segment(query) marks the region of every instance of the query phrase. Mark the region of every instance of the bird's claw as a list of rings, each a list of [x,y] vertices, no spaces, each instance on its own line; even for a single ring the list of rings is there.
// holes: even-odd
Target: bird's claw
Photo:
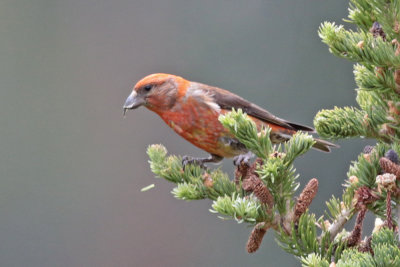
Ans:
[[[235,157],[234,156],[233,162],[235,166],[239,166],[242,163],[248,164],[253,157],[256,156],[251,152],[247,152],[249,153],[242,154]]]
[[[205,170],[209,169],[205,166],[204,161],[203,159],[195,158],[188,156],[183,156],[182,159],[183,170],[188,164],[195,165],[196,165]]]

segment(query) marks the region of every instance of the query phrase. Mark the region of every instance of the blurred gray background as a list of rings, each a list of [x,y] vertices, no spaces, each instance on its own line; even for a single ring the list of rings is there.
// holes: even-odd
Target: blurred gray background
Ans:
[[[68,0],[0,0],[0,266],[277,266],[300,266],[293,256],[282,251],[275,242],[273,232],[268,232],[259,251],[252,255],[246,254],[245,245],[251,229],[234,221],[222,221],[208,211],[212,201],[187,202],[174,199],[170,192],[173,186],[164,180],[156,180],[150,172],[145,151],[150,143],[163,143],[173,154],[201,156],[206,154],[179,137],[154,114],[144,108],[128,113],[127,119],[122,117],[122,104],[137,80],[150,73],[159,72],[173,73],[189,79],[228,89],[288,120],[310,125],[319,109],[356,104],[351,62],[333,57],[317,35],[319,24],[326,20],[340,23],[347,14],[348,1],[250,0],[246,1],[144,0]],[[312,151],[295,161],[302,185],[314,176],[320,180],[320,190],[311,208],[318,216],[323,214],[325,202],[332,194],[339,195],[349,164],[369,141],[353,139],[338,142],[342,146],[329,154]],[[222,169],[233,174],[232,161],[225,159]],[[141,188],[155,182],[156,188],[140,193]]]

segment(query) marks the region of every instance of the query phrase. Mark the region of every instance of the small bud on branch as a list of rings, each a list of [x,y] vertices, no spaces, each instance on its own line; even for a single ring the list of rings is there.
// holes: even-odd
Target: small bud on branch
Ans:
[[[386,35],[382,28],[382,27],[378,22],[374,22],[371,28],[370,27],[370,31],[373,35],[375,39],[376,38],[379,36],[382,37],[383,40],[386,40]]]
[[[204,186],[208,188],[211,188],[212,187],[214,183],[209,173],[205,172],[202,177]]]
[[[385,158],[389,159],[391,161],[396,164],[399,164],[399,159],[397,153],[392,149],[388,150],[385,154]],[[393,105],[393,109],[395,109],[396,110],[392,112],[394,112],[398,115],[400,115],[400,111],[396,108],[395,107],[394,103]],[[388,104],[389,106],[389,103]]]
[[[396,186],[396,182],[395,184],[396,179],[396,175],[390,173],[386,173],[382,175],[378,175],[376,178],[376,182],[378,185],[378,191],[381,192],[383,188],[384,189],[388,191],[392,191]]]

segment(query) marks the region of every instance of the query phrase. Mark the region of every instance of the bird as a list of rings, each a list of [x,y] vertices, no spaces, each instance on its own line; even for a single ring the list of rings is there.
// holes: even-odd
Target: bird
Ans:
[[[176,75],[163,73],[155,73],[144,77],[136,83],[123,106],[124,115],[129,110],[143,106],[159,115],[163,121],[179,135],[197,147],[209,153],[210,157],[199,158],[184,156],[181,161],[184,167],[188,164],[194,164],[204,167],[206,163],[218,163],[224,158],[234,158],[234,164],[238,165],[244,162],[248,162],[254,155],[227,129],[220,122],[218,117],[231,111],[240,109],[252,119],[259,130],[264,126],[269,126],[271,130],[270,136],[271,142],[275,144],[287,141],[298,131],[314,133],[314,128],[279,118],[268,111],[227,90],[188,80]],[[321,151],[330,152],[330,147],[338,147],[334,144],[315,138],[314,148]]]

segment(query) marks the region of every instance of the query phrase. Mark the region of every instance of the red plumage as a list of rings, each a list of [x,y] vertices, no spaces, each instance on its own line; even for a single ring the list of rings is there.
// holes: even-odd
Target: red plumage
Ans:
[[[255,122],[258,128],[267,125],[271,128],[271,139],[273,143],[279,143],[287,140],[298,130],[314,132],[311,127],[293,123],[279,118],[262,108],[226,90],[199,83],[188,81],[179,76],[158,73],[146,76],[136,84],[131,94],[125,102],[124,109],[132,109],[143,105],[156,113],[178,134],[196,146],[210,153],[212,157],[208,159],[196,159],[196,163],[213,162],[219,161],[224,157],[233,157],[241,155],[247,152],[246,148],[226,129],[222,125],[218,119],[219,115],[240,108]],[[314,148],[327,152],[335,145],[317,138]]]

